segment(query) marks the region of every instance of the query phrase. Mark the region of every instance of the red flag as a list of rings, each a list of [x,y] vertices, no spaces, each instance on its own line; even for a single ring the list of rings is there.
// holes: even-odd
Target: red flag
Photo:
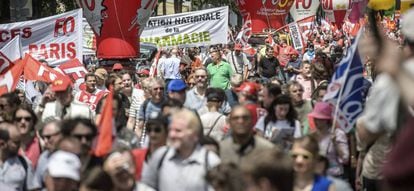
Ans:
[[[55,70],[46,65],[45,64],[38,61],[28,54],[25,55],[24,64],[25,64],[24,71],[24,78],[28,80],[36,80],[51,83],[55,80],[63,77],[63,75]]]
[[[0,95],[2,95],[2,94],[14,91],[19,81],[21,74],[23,73],[25,61],[28,58],[24,58],[26,59],[22,61],[22,60],[17,61],[13,67],[4,74],[5,75],[0,76]]]
[[[112,148],[113,138],[112,139],[113,134],[112,132],[113,124],[112,126],[113,116],[113,111],[112,113],[113,105],[113,89],[114,88],[110,87],[110,91],[105,100],[104,108],[103,109],[99,123],[99,133],[97,143],[94,152],[96,156],[100,157],[104,156],[108,154]]]
[[[74,85],[74,89],[76,90],[80,90],[80,85],[84,83],[84,78],[86,73],[88,73],[87,69],[84,66],[77,58],[70,60],[67,62],[63,64],[62,64],[55,68],[57,70],[69,77]]]

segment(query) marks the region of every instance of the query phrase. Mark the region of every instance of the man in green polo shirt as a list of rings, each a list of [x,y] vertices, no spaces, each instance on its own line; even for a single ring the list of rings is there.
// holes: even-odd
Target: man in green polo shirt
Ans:
[[[225,90],[230,88],[230,77],[232,76],[233,72],[233,71],[229,63],[222,61],[222,59],[219,51],[213,51],[215,52],[211,52],[211,57],[213,62],[208,65],[207,68],[210,78],[210,87],[219,88],[224,89]]]

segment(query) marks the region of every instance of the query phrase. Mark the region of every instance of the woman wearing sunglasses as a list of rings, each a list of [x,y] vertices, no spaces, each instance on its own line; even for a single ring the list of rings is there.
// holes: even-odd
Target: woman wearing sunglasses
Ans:
[[[136,179],[139,180],[141,179],[142,171],[143,167],[148,161],[153,153],[159,148],[166,145],[167,141],[168,133],[168,118],[161,115],[158,116],[158,117],[151,119],[150,118],[146,124],[146,132],[149,138],[149,144],[148,148],[144,148],[136,149],[132,151],[133,154],[135,159],[136,173],[137,174]]]
[[[36,115],[32,109],[29,105],[23,104],[18,107],[13,114],[13,120],[16,125],[19,129],[20,133],[22,137],[21,142],[21,148],[23,152],[22,154],[28,158],[31,161],[34,168],[36,167],[38,159],[39,159],[41,151],[40,143],[38,138],[36,135],[36,131],[34,127],[37,123],[37,119]]]
[[[316,175],[315,170],[318,162],[319,152],[319,147],[318,143],[315,138],[309,136],[305,136],[295,140],[292,148],[290,152],[293,162],[293,166],[295,173],[294,191],[335,191],[334,184],[324,176]]]

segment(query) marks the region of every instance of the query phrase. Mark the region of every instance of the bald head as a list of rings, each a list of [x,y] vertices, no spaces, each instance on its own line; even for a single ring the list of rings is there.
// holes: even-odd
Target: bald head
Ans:
[[[8,155],[8,157],[12,157],[17,156],[19,148],[20,148],[21,140],[21,136],[20,131],[17,126],[11,123],[1,123],[0,126],[0,130],[7,131],[8,133],[9,139],[7,142],[7,146],[2,148],[2,151],[3,153]]]

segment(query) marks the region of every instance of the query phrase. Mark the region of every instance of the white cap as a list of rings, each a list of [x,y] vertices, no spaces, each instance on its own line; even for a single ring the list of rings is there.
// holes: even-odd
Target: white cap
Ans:
[[[58,178],[68,178],[77,181],[81,180],[80,179],[80,173],[81,163],[79,157],[74,154],[69,152],[61,151],[56,151],[56,152],[52,154],[49,160],[47,168],[48,172],[51,177]]]
[[[401,31],[404,36],[411,42],[414,42],[414,19],[413,21],[414,15],[414,9],[409,9],[404,15],[401,24]]]

